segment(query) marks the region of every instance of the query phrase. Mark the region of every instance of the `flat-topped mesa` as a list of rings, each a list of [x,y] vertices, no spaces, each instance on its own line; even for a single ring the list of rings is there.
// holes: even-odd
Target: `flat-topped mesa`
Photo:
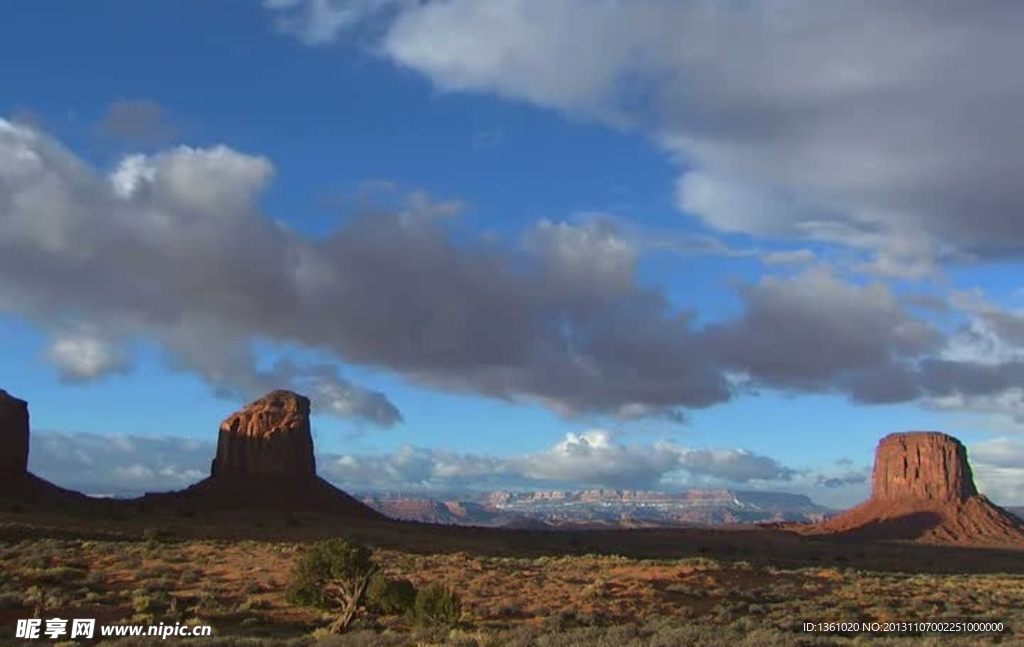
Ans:
[[[27,402],[12,396],[0,388],[0,481],[13,481],[24,477],[27,473],[27,468],[29,449],[29,414]]]
[[[252,402],[226,418],[220,425],[217,454],[212,463],[211,475],[215,480],[260,477],[283,477],[309,479],[315,478],[315,461],[309,420],[310,402],[308,398],[290,391],[275,390]]]
[[[941,432],[904,432],[887,435],[877,445],[873,474],[872,499],[880,501],[907,501],[961,502],[978,494],[967,458],[966,447],[957,439]]]

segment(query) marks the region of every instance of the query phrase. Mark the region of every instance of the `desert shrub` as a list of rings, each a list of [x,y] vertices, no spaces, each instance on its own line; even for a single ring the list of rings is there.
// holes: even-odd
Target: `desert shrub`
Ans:
[[[162,544],[166,544],[174,542],[176,538],[172,532],[164,528],[155,528],[151,527],[144,530],[142,536],[148,547],[156,547]]]
[[[369,608],[378,613],[386,615],[400,615],[412,611],[416,601],[417,591],[413,584],[407,579],[391,579],[381,572],[377,572],[371,578],[366,591],[366,603]]]
[[[133,593],[132,602],[132,606],[135,612],[141,614],[145,613],[163,616],[177,610],[176,600],[170,595],[163,591],[155,591],[137,590]]]
[[[204,574],[202,570],[197,568],[187,568],[180,573],[179,578],[179,583],[184,584],[194,584],[202,580]]]
[[[86,570],[73,567],[58,566],[56,567],[38,569],[29,573],[29,579],[38,584],[57,586],[69,586],[76,585],[83,582],[87,574]]]
[[[414,611],[416,619],[423,624],[434,625],[451,625],[456,624],[461,616],[461,600],[457,594],[445,587],[437,583],[432,583],[418,591],[415,598]]]
[[[368,549],[356,543],[343,539],[330,539],[314,543],[296,562],[291,583],[287,592],[289,602],[338,612],[338,618],[328,629],[333,633],[341,632],[350,624],[361,601],[370,579],[377,569]]]
[[[9,609],[19,609],[24,608],[23,601],[24,597],[21,591],[5,591],[0,593],[0,610]]]
[[[367,629],[355,629],[347,634],[332,634],[317,636],[311,647],[405,647],[412,644],[407,637],[401,634],[388,632],[380,633]]]

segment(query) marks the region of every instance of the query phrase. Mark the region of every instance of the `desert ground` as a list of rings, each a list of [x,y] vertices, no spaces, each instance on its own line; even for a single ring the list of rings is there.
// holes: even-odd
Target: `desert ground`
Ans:
[[[216,630],[213,638],[167,638],[178,644],[260,646],[283,645],[523,645],[647,645],[814,646],[841,645],[951,645],[1024,644],[1024,563],[1022,551],[802,537],[780,529],[750,527],[637,531],[538,532],[459,528],[393,522],[353,521],[312,514],[282,514],[269,511],[210,514],[111,506],[107,515],[31,510],[17,504],[0,515],[0,636],[13,636],[15,619],[26,617],[96,617],[99,623],[207,623]],[[462,615],[455,625],[433,626],[363,610],[345,634],[326,635],[331,615],[288,603],[285,593],[296,559],[313,540],[326,536],[350,538],[372,548],[375,560],[389,576],[407,578],[418,586],[438,581],[460,594]],[[878,634],[804,631],[803,622],[921,621],[952,618],[997,619],[1007,627],[1000,635]],[[152,645],[153,638],[124,638],[59,645]]]
[[[862,505],[820,523],[559,531],[436,525],[387,519],[315,475],[307,397],[276,390],[223,421],[210,477],[183,490],[127,499],[95,498],[61,488],[27,472],[27,403],[13,399],[8,437],[20,441],[20,457],[0,494],[0,643],[32,645],[39,641],[13,639],[19,618],[95,618],[98,625],[204,625],[213,628],[212,637],[168,637],[179,644],[259,647],[452,645],[464,647],[606,645],[610,647],[906,645],[1024,644],[1024,530],[1019,519],[988,501],[975,488],[963,444],[941,433],[894,433],[878,443],[871,498]],[[997,632],[945,634],[912,626],[886,630],[886,623],[918,623],[960,621],[1001,623]],[[155,644],[160,638],[110,638],[97,634],[92,640],[57,643],[63,646]],[[339,550],[356,570],[324,557],[324,540],[347,540]],[[402,598],[368,594],[373,566],[380,570],[378,589]],[[304,605],[320,603],[337,594],[331,611]],[[305,573],[331,574],[297,587]],[[354,616],[337,611],[347,598]],[[878,629],[862,630],[859,623],[879,623]]]

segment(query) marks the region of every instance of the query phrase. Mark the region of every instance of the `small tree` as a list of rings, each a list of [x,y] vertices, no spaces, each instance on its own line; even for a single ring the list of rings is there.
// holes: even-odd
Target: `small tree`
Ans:
[[[372,576],[366,591],[366,600],[368,608],[378,613],[386,615],[401,615],[412,611],[416,600],[417,591],[413,584],[407,579],[390,579],[383,573],[378,571]]]
[[[288,590],[288,598],[291,602],[338,612],[338,617],[329,627],[330,633],[339,633],[348,627],[354,616],[369,582],[377,568],[367,548],[344,539],[331,539],[314,543],[298,560],[294,568],[293,579]]]

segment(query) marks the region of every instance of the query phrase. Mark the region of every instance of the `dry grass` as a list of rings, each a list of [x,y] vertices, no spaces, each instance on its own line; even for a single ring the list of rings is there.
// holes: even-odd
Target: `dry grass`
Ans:
[[[476,645],[535,645],[549,647],[580,644],[621,647],[645,645],[812,646],[865,644],[869,637],[805,634],[801,622],[916,620],[956,617],[997,618],[1024,633],[1024,576],[1017,574],[918,574],[856,570],[839,566],[784,568],[707,558],[647,559],[592,555],[520,557],[477,556],[462,552],[428,555],[390,549],[377,549],[375,557],[391,576],[408,578],[418,585],[439,581],[463,596],[464,617],[459,629],[429,630],[413,627],[401,618],[361,618],[355,631],[343,637],[319,637],[315,630],[328,622],[324,615],[288,604],[283,595],[300,542],[181,539],[151,534],[134,542],[45,538],[0,541],[0,636],[13,636],[14,619],[39,613],[44,617],[96,617],[101,623],[178,621],[212,624],[219,637],[212,641],[188,640],[194,645]],[[913,645],[948,644],[949,636],[873,638],[869,644]],[[956,645],[994,644],[996,636],[958,637]],[[1002,644],[1023,644],[1020,638],[1009,635],[998,637]]]

